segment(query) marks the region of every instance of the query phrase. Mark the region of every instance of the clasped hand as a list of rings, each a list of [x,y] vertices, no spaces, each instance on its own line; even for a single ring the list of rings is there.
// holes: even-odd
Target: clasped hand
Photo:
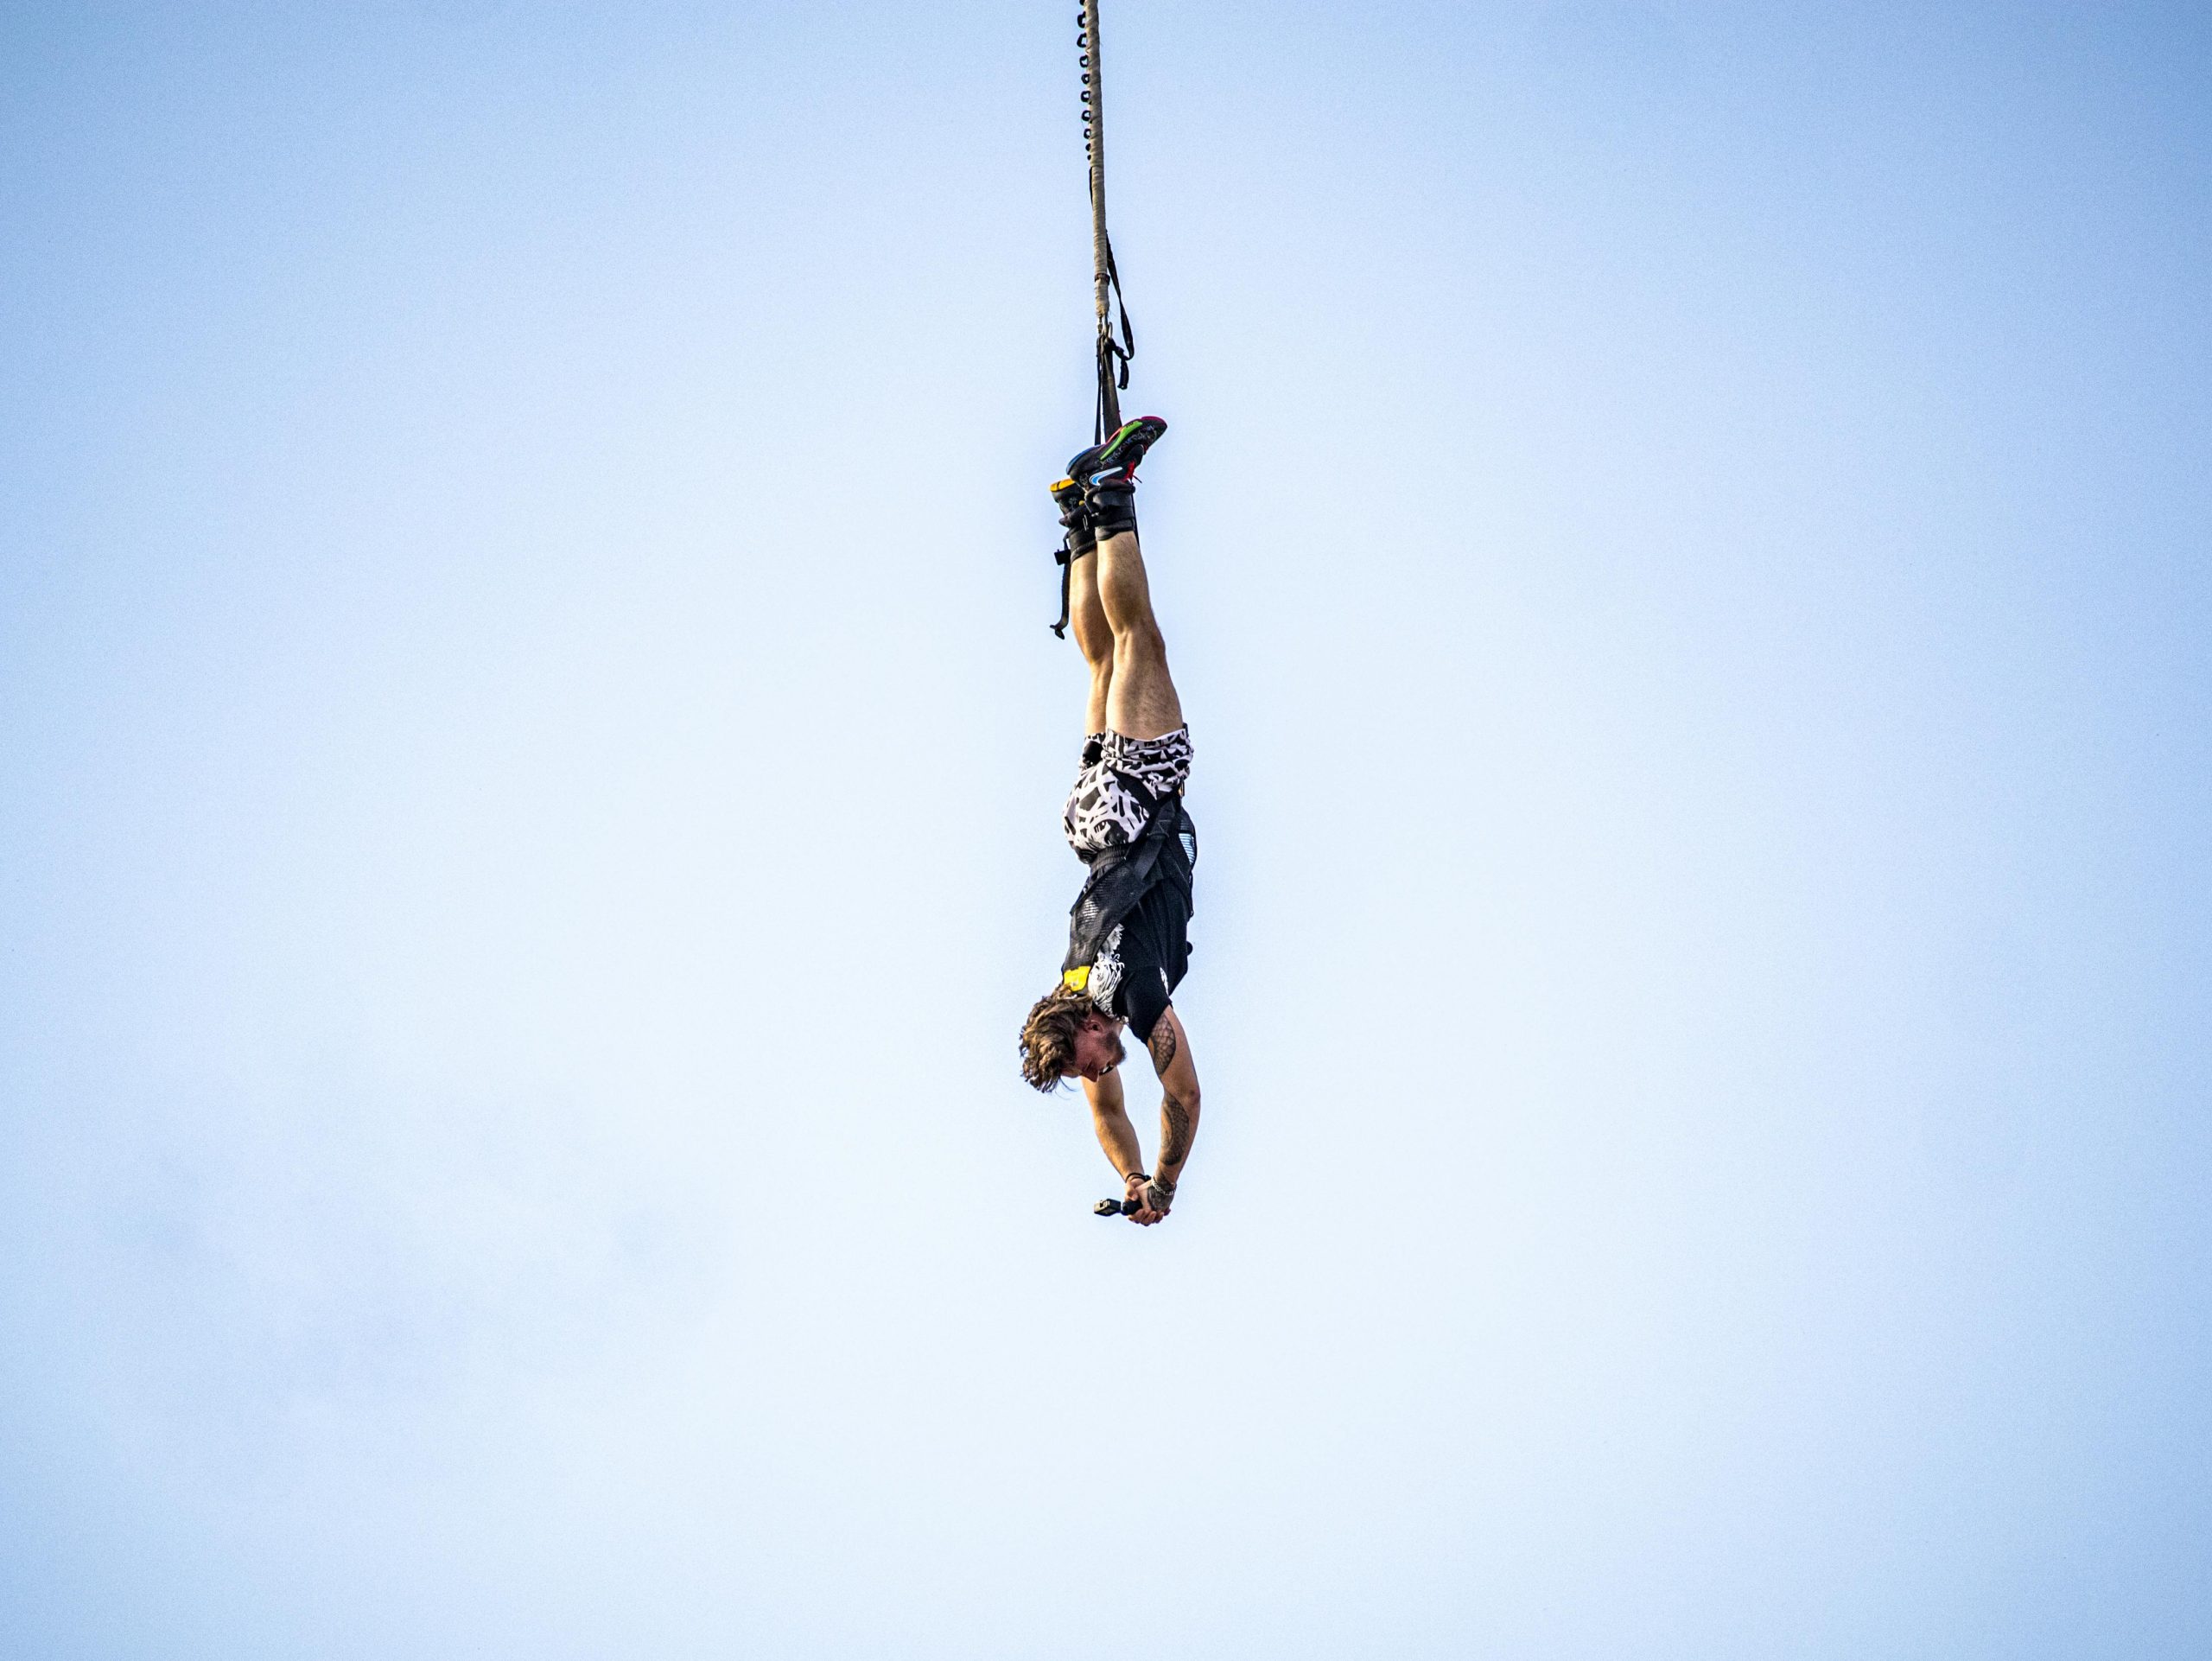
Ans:
[[[1173,1202],[1174,1188],[1140,1172],[1126,1175],[1123,1212],[1133,1222],[1147,1226],[1166,1219]]]

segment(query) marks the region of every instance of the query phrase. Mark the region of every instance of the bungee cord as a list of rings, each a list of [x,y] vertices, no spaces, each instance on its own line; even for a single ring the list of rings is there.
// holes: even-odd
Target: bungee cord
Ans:
[[[1122,425],[1118,393],[1128,387],[1135,342],[1106,221],[1103,86],[1098,0],[1083,0],[1077,39],[1082,86],[1082,113],[1091,217],[1096,338],[1095,353],[1096,378],[1093,443],[1102,442]],[[1052,632],[1064,640],[1070,619],[1073,550],[1065,542],[1054,554],[1061,570],[1061,608]]]
[[[1099,442],[1121,425],[1118,391],[1127,389],[1135,345],[1107,225],[1104,169],[1102,60],[1099,27],[1099,0],[1085,0],[1078,17],[1077,41],[1083,86],[1083,121],[1092,221],[1095,302],[1097,324],[1097,396],[1093,442]],[[1114,325],[1118,315],[1119,340]]]

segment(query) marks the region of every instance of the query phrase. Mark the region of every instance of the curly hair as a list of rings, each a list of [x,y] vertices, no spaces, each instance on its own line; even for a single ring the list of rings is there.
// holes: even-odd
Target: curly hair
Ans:
[[[1036,1002],[1028,1014],[1019,1039],[1024,1079],[1038,1091],[1051,1092],[1074,1067],[1077,1034],[1096,1007],[1088,993],[1061,983]]]

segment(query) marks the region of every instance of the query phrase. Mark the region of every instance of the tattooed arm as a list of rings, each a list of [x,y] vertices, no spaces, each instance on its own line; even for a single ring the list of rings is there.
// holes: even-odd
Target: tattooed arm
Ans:
[[[1129,1198],[1142,1202],[1136,1220],[1147,1225],[1163,1219],[1173,1201],[1175,1187],[1192,1148],[1200,1111],[1200,1091],[1185,1031],[1171,1004],[1156,1021],[1147,1047],[1163,1087],[1160,1138],[1154,1176],[1147,1185],[1131,1184]]]

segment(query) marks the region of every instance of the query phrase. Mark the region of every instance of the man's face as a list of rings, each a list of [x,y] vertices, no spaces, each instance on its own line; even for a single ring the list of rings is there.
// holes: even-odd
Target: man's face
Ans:
[[[1073,1074],[1094,1084],[1126,1058],[1126,1050],[1120,1035],[1122,1023],[1092,1015],[1077,1030]]]

